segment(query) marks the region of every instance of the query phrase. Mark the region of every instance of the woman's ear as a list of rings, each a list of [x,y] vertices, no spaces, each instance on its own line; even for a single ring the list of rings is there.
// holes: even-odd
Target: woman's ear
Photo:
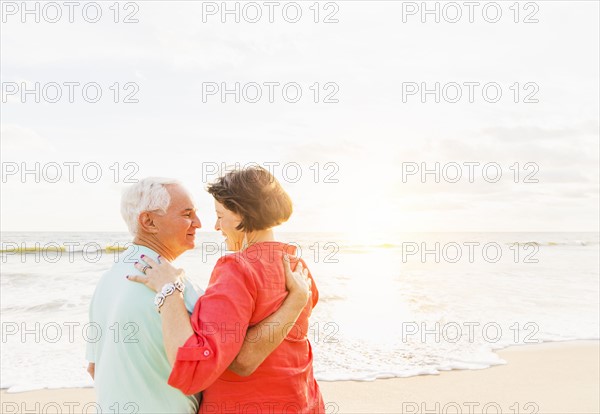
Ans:
[[[138,217],[138,225],[140,229],[147,233],[151,233],[153,234],[158,232],[158,229],[154,220],[154,216],[151,212],[143,211]]]

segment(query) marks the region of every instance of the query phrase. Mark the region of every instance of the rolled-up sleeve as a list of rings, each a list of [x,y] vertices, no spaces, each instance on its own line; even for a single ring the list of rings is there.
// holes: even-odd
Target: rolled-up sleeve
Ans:
[[[255,305],[257,291],[255,281],[237,254],[220,258],[213,271],[209,285],[205,293],[198,301],[191,318],[194,333],[179,350],[168,383],[188,395],[194,394],[207,388],[227,369],[241,349]]]

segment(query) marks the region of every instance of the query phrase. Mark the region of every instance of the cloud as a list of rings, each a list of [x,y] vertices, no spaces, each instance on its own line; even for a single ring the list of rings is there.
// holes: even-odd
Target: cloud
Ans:
[[[600,126],[597,119],[591,120],[592,119],[569,126],[550,128],[530,125],[524,126],[516,126],[512,127],[500,126],[485,128],[474,134],[478,136],[490,137],[501,142],[545,141],[554,140],[575,139],[579,137],[593,136],[597,136]]]
[[[53,144],[46,138],[37,133],[34,129],[15,124],[0,124],[1,146],[1,150],[3,155],[3,159],[7,160],[12,157],[20,158],[24,155],[28,157],[38,154],[45,154],[43,155],[55,154],[57,151]]]
[[[314,24],[309,13],[303,23],[221,24],[218,15],[208,24],[202,23],[200,3],[141,2],[137,24],[113,24],[106,3],[107,20],[98,24],[7,24],[2,27],[3,80],[100,82],[107,87],[115,82],[139,82],[139,103],[134,105],[114,104],[109,89],[100,104],[21,105],[13,101],[3,109],[2,156],[18,158],[67,157],[68,161],[100,161],[110,179],[114,162],[135,161],[140,167],[138,176],[167,175],[185,179],[198,194],[203,208],[213,210],[201,179],[203,162],[298,162],[306,175],[299,184],[284,182],[298,208],[291,227],[303,230],[342,228],[364,223],[393,228],[400,214],[411,213],[401,224],[484,227],[528,224],[515,209],[536,215],[536,225],[543,229],[560,222],[564,228],[581,226],[584,217],[597,215],[598,167],[597,65],[597,4],[586,3],[577,8],[555,2],[544,6],[543,21],[536,25],[513,24],[510,13],[502,24],[421,24],[417,15],[411,24],[399,24],[401,4],[392,2],[341,2],[338,24]],[[400,92],[402,81],[431,82],[497,81],[503,84],[506,100],[496,105],[486,103],[422,104],[419,100],[403,105]],[[498,162],[503,170],[503,180],[495,185],[485,182],[430,185],[401,183],[402,163],[407,162]],[[302,82],[305,100],[299,103],[221,103],[218,98],[206,105],[201,100],[202,82]],[[103,215],[93,198],[110,198],[111,209],[118,198],[105,185],[85,188],[55,186],[45,194],[55,216],[51,222],[42,216],[36,225],[62,227],[75,219],[60,214],[82,215],[69,205],[73,195],[84,195],[89,214]],[[4,218],[17,229],[30,223],[29,212],[18,206],[35,198],[37,188],[23,186],[5,196],[14,200]],[[540,105],[515,105],[508,87],[516,82],[540,82]],[[314,104],[310,85],[332,81],[339,84],[339,104]],[[511,167],[517,161],[526,175],[525,162],[538,164],[538,184],[513,183]],[[319,162],[322,181],[327,161],[339,165],[339,184],[314,183],[312,165]],[[118,216],[112,228],[123,228]],[[490,210],[498,216],[490,221]]]

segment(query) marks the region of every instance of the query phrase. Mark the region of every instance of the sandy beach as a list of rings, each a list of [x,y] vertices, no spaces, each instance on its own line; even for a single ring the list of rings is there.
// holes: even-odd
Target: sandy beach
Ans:
[[[600,381],[600,343],[596,341],[576,341],[564,343],[552,343],[512,347],[498,352],[508,364],[477,371],[471,370],[443,372],[439,375],[377,380],[373,382],[340,381],[320,383],[327,406],[327,413],[494,413],[541,413],[545,414],[574,413],[600,413],[599,397]],[[55,413],[71,413],[84,412],[86,406],[93,413],[94,389],[58,389],[15,393],[2,392],[2,413],[42,412]]]

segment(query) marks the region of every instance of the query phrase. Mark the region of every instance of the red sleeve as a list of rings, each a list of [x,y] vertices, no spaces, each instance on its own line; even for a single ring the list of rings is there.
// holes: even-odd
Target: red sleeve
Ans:
[[[179,350],[168,383],[188,395],[194,394],[207,388],[227,369],[241,349],[254,308],[257,288],[247,268],[237,254],[221,258],[214,268],[210,283],[205,293],[199,300],[191,317],[194,333]]]

